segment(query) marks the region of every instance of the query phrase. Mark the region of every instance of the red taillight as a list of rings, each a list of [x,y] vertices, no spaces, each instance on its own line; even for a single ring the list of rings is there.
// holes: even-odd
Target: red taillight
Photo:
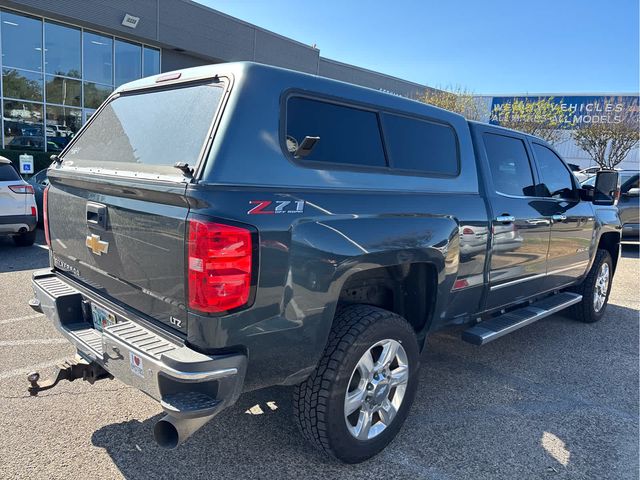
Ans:
[[[37,216],[37,211],[36,207],[32,206],[31,209],[31,216]]]
[[[195,310],[212,313],[228,311],[245,305],[249,299],[251,288],[252,262],[252,241],[251,232],[247,229],[190,218],[188,228],[188,289],[189,307]]]
[[[46,242],[49,247],[51,247],[49,227],[48,216],[48,194],[50,186],[47,186],[43,192],[43,220],[45,235]]]
[[[451,289],[456,290],[468,287],[469,285],[468,281],[465,279],[457,279],[454,283],[453,288]]]
[[[472,235],[476,233],[470,228],[468,227],[464,227],[462,233],[465,235]]]
[[[24,185],[21,184],[17,185],[9,185],[8,188],[15,193],[22,194],[34,194],[34,190],[32,186],[30,185]]]

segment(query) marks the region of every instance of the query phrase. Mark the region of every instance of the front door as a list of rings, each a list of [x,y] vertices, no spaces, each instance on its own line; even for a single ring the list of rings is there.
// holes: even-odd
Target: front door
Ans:
[[[541,198],[539,202],[548,204],[544,209],[548,214],[551,222],[551,232],[547,263],[547,275],[542,289],[549,290],[565,286],[584,274],[588,267],[591,253],[594,246],[594,228],[595,224],[593,208],[590,202],[580,201],[575,181],[567,166],[553,150],[540,143],[533,142],[532,147],[540,179],[537,191]]]
[[[494,309],[534,295],[541,290],[546,272],[547,249],[549,245],[550,221],[540,208],[540,203],[536,201],[535,175],[525,137],[509,132],[485,127],[481,136],[476,138],[477,144],[484,146],[484,169],[486,173],[489,199],[493,217],[492,222],[490,261],[486,309]]]

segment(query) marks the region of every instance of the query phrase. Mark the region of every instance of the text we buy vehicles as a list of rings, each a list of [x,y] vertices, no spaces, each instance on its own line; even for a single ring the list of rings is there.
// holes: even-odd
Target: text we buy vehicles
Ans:
[[[421,353],[431,332],[454,325],[469,324],[461,339],[479,346],[568,307],[579,321],[594,322],[603,317],[619,253],[621,224],[614,203],[617,173],[600,171],[594,190],[581,189],[559,155],[541,139],[486,124],[469,122],[461,116],[422,103],[319,77],[249,62],[200,67],[144,79],[120,87],[90,119],[50,170],[47,206],[52,267],[33,275],[34,307],[44,312],[77,349],[82,361],[69,362],[61,377],[95,380],[113,376],[157,399],[166,414],[154,427],[155,438],[163,447],[176,447],[247,391],[275,385],[293,386],[295,420],[305,438],[325,452],[347,462],[361,462],[385,448],[401,428],[417,391]],[[30,390],[34,394],[54,383],[41,384],[34,373]]]
[[[34,243],[36,234],[36,227],[38,219],[33,187],[23,180],[13,166],[10,160],[0,156],[0,235],[11,235],[16,246],[29,246]]]

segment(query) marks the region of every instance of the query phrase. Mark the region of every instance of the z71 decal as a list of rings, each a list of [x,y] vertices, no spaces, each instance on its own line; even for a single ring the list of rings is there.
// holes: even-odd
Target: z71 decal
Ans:
[[[248,202],[255,206],[247,212],[249,215],[266,214],[299,214],[304,212],[305,201],[300,200],[298,201],[261,201],[256,200]]]

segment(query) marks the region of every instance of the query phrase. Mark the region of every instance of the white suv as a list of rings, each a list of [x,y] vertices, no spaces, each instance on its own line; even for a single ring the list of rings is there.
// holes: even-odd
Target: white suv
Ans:
[[[13,166],[10,160],[0,156],[0,235],[12,235],[15,244],[19,246],[32,246],[35,240],[38,216],[33,187],[23,180]]]

